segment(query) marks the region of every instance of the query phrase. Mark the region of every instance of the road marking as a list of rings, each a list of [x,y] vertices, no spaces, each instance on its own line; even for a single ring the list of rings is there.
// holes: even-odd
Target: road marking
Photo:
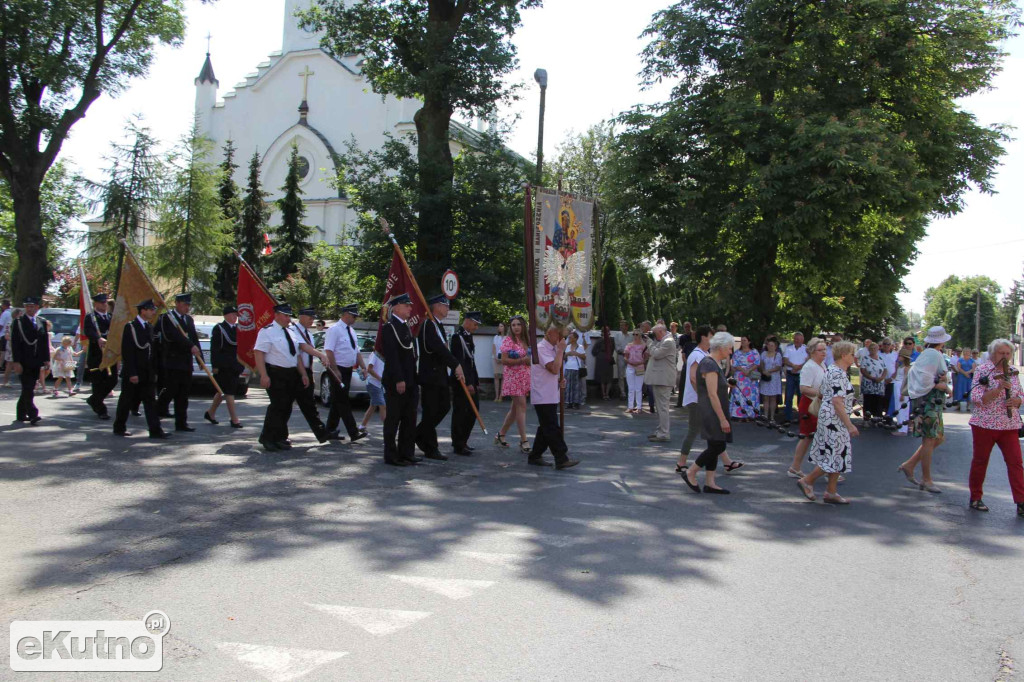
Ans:
[[[467,598],[479,591],[494,585],[493,581],[461,579],[448,579],[427,577],[396,575],[388,575],[387,577],[404,583],[422,588],[432,592],[455,600]]]
[[[521,554],[507,553],[476,552],[472,551],[457,551],[458,554],[495,566],[512,567],[519,567],[523,564],[539,560],[544,557],[535,557],[525,556]]]
[[[430,612],[394,610],[322,604],[306,604],[311,607],[334,616],[371,634],[381,636],[394,633],[430,616]]]
[[[217,644],[217,648],[227,653],[271,682],[285,682],[299,678],[323,665],[346,656],[350,652],[294,648],[231,642]]]

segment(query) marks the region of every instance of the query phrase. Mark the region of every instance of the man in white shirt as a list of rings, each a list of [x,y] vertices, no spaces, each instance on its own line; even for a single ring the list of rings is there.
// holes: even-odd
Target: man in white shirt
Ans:
[[[858,349],[855,353],[855,360],[858,367],[859,367],[862,360],[870,354],[869,347],[873,342],[871,338],[864,338],[862,347]]]
[[[357,367],[365,371],[365,364],[358,347],[356,335],[352,326],[359,315],[358,305],[352,304],[342,308],[341,319],[326,332],[324,348],[329,363],[341,376],[342,386],[331,375],[331,407],[327,421],[327,428],[333,438],[340,438],[339,423],[343,423],[352,443],[368,436],[365,431],[360,431],[352,414],[349,394],[353,369]]]
[[[804,344],[804,335],[800,332],[796,332],[793,336],[793,343],[787,347],[783,354],[783,363],[785,367],[786,378],[785,395],[785,405],[784,418],[787,424],[794,421],[793,406],[793,401],[799,394],[799,387],[800,373],[808,358],[807,350]]]

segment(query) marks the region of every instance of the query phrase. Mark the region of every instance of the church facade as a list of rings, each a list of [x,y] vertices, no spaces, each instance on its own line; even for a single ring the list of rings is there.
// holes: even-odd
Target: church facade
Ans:
[[[236,183],[243,187],[247,182],[248,162],[255,150],[261,156],[261,180],[270,202],[280,198],[292,145],[297,146],[300,158],[301,185],[306,211],[305,224],[313,226],[312,242],[324,241],[335,246],[357,244],[354,228],[356,217],[344,195],[332,183],[337,171],[337,156],[352,139],[364,151],[381,147],[388,133],[396,137],[415,133],[414,116],[421,105],[419,100],[376,95],[360,73],[360,57],[356,55],[335,58],[318,47],[322,35],[301,30],[294,15],[297,9],[308,7],[310,0],[284,0],[285,19],[282,46],[231,89],[221,94],[209,53],[195,82],[196,91],[195,110],[200,132],[214,142],[217,150],[214,161],[221,162],[223,145],[230,139],[236,148]],[[453,120],[453,153],[458,153],[477,132]],[[273,241],[273,227],[280,224],[280,215],[271,203],[270,235]]]

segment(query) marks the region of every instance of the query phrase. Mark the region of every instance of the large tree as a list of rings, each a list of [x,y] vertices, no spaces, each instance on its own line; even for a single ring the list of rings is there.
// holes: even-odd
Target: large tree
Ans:
[[[198,132],[197,126],[193,125],[191,132],[185,136],[170,154],[167,163],[170,175],[159,205],[155,227],[157,241],[152,250],[150,264],[154,272],[172,285],[172,292],[193,292],[195,307],[202,312],[211,312],[215,296],[215,267],[229,245],[231,227],[223,215],[219,194],[220,170],[212,159],[213,142]]]
[[[84,209],[83,194],[83,183],[67,162],[60,160],[49,169],[41,187],[42,211],[42,227],[47,246],[46,266],[52,272],[61,267],[67,249],[73,237],[71,226],[72,221],[80,217]],[[13,203],[6,181],[0,178],[0,295],[12,297],[20,266],[19,254],[15,247],[17,239]]]
[[[236,247],[246,261],[259,275],[262,271],[262,256],[265,245],[265,238],[270,212],[267,202],[268,193],[263,190],[260,176],[261,164],[259,153],[255,151],[250,160],[247,182],[242,202],[239,224],[238,242]]]
[[[115,292],[118,286],[124,257],[124,247],[122,241],[130,246],[140,246],[144,241],[144,231],[152,219],[161,194],[164,168],[155,152],[156,142],[149,129],[141,125],[141,118],[137,116],[128,119],[125,140],[111,143],[110,164],[104,181],[90,183],[98,202],[103,204],[103,228],[89,235],[88,257],[104,280],[113,280]]]
[[[952,337],[950,345],[974,347],[978,331],[978,346],[983,347],[996,337],[1003,336],[1003,320],[1000,314],[997,297],[1001,290],[998,284],[989,277],[980,276],[961,279],[954,275],[948,277],[937,286],[926,290],[926,302],[925,322],[927,326],[942,325]],[[980,325],[976,325],[980,313]]]
[[[323,47],[336,56],[360,54],[362,73],[375,93],[422,100],[422,106],[415,115],[419,180],[416,205],[417,217],[416,239],[418,258],[414,271],[426,281],[437,281],[449,263],[454,244],[454,164],[450,146],[450,120],[456,110],[486,117],[513,94],[505,78],[517,65],[516,50],[510,39],[520,24],[520,10],[541,5],[540,0],[316,0],[316,6],[300,14],[306,28],[326,31]]]
[[[803,0],[686,0],[657,13],[646,33],[652,40],[644,52],[646,82],[669,80],[676,83],[669,102],[630,111],[618,141],[613,183],[623,202],[638,211],[657,255],[673,262],[671,274],[731,327],[754,334],[820,326],[879,326],[895,312],[892,287],[913,259],[929,215],[959,212],[970,187],[989,193],[1005,135],[1001,126],[982,126],[958,104],[965,96],[989,87],[1003,57],[1001,45],[1016,20],[1017,10],[1009,0],[962,0],[810,2]],[[882,282],[889,292],[870,298],[857,294]],[[858,305],[881,304],[869,310]]]
[[[609,258],[605,261],[602,271],[603,297],[600,301],[600,308],[598,318],[601,324],[609,326],[613,330],[618,330],[620,322],[623,318],[621,307],[621,292],[618,267],[613,259]]]
[[[275,203],[281,215],[281,224],[274,229],[273,251],[268,276],[271,282],[280,282],[298,271],[300,266],[308,257],[313,247],[310,241],[313,230],[303,222],[305,215],[305,206],[301,196],[305,193],[300,186],[299,156],[297,146],[293,145],[289,159],[284,185],[280,188],[284,194]]]
[[[241,227],[242,201],[239,188],[234,179],[234,173],[239,166],[233,161],[236,150],[232,140],[228,139],[223,148],[224,157],[220,165],[220,182],[218,190],[222,215],[231,227],[231,243],[237,247],[241,240]],[[223,303],[233,303],[236,298],[236,289],[239,264],[235,255],[228,250],[217,265],[217,296]]]
[[[158,44],[179,44],[186,27],[182,0],[18,0],[0,3],[0,174],[8,184],[14,210],[20,267],[14,291],[18,297],[41,294],[53,276],[47,260],[47,243],[43,228],[41,188],[48,169],[53,165],[73,125],[83,118],[91,104],[104,92],[115,95],[133,78],[147,73]]]

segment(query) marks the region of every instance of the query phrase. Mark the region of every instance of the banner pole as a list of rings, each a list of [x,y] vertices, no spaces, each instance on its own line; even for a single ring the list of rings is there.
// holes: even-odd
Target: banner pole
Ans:
[[[392,244],[415,291],[417,297],[428,314],[431,314],[430,309],[414,275],[405,258],[402,250],[397,241],[391,232],[388,222],[382,217],[378,218],[384,232],[388,237]],[[477,407],[468,390],[468,387],[463,378],[458,382],[462,388],[468,402],[484,434],[488,435],[487,430]]]
[[[534,235],[533,222],[533,213],[531,197],[532,186],[527,183],[524,185],[525,191],[524,222],[524,245],[526,292],[526,299],[529,327],[527,334],[530,345],[533,365],[538,363],[536,305],[536,277],[534,265],[533,242]]]

